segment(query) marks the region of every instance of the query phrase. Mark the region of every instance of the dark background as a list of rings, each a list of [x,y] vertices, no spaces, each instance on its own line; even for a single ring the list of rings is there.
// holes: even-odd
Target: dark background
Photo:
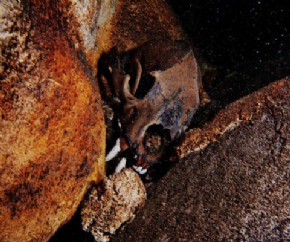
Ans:
[[[221,108],[239,98],[261,88],[269,83],[290,75],[290,33],[289,35],[290,12],[289,1],[269,0],[198,0],[191,1],[181,0],[176,1],[168,0],[176,13],[185,31],[191,40],[195,48],[204,73],[204,85],[212,101],[198,112],[193,121],[192,126],[198,126],[210,118]],[[95,241],[89,234],[82,232],[78,212],[68,225],[64,225],[49,242],[68,241],[74,242]]]
[[[290,19],[290,2],[278,0],[198,0],[191,1],[179,0],[179,1],[169,0],[172,6],[179,18],[186,32],[189,36],[197,50],[205,62],[216,70],[216,78],[212,86],[208,90],[212,97],[217,99],[221,99],[223,103],[227,103],[266,85],[271,82],[282,78],[290,74],[290,35],[289,31]],[[227,88],[231,90],[222,90]]]

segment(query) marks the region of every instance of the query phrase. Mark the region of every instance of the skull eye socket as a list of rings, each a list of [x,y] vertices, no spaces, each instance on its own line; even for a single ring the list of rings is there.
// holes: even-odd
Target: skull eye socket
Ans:
[[[146,151],[151,154],[156,154],[164,152],[164,150],[169,144],[171,140],[169,130],[165,129],[164,129],[162,125],[152,125],[146,130],[143,143]]]
[[[146,95],[152,88],[155,82],[155,78],[149,75],[144,76],[142,75],[140,82],[136,91],[135,97],[139,99],[143,99]]]

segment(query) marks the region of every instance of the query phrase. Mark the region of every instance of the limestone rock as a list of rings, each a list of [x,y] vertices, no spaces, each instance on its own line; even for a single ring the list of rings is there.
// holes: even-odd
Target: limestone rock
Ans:
[[[89,186],[93,183],[102,180],[104,176],[105,129],[98,88],[93,82],[91,73],[93,72],[80,57],[72,43],[74,38],[69,35],[70,19],[68,14],[70,7],[66,1],[7,1],[0,1],[0,181],[0,241],[47,241],[59,227],[71,218]]]
[[[137,173],[128,167],[119,173],[117,173],[104,180],[103,184],[98,188],[93,188],[81,211],[83,229],[86,231],[91,232],[97,241],[109,241],[111,236],[126,222],[130,221],[135,217],[135,213],[144,205],[146,197],[146,193],[144,185]]]
[[[164,0],[157,1],[153,0],[123,0],[116,3],[115,8],[115,12],[110,23],[111,29],[111,40],[112,45],[124,46],[130,49],[138,46],[148,41],[164,39],[170,39],[174,40],[185,39],[185,35],[182,28],[169,4]]]
[[[290,122],[290,78],[276,82],[230,105],[216,115],[214,119],[198,130],[194,130],[189,132],[180,148],[182,159],[159,181],[147,190],[148,198],[145,206],[132,223],[117,235],[112,241],[256,241],[287,241],[290,237],[290,188],[289,184],[290,156]],[[204,143],[199,142],[204,139]]]
[[[99,182],[104,176],[105,128],[98,86],[96,80],[98,60],[102,53],[108,51],[115,45],[123,44],[131,49],[149,40],[166,38],[175,39],[182,39],[184,35],[166,1],[142,1],[88,0],[84,1],[72,0],[49,1],[33,0],[26,1],[2,0],[0,4],[0,241],[47,241],[57,229],[71,218],[90,184]]]

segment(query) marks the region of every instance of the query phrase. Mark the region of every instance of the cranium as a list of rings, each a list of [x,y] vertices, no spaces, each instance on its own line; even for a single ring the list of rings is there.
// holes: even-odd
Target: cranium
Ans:
[[[110,52],[108,66],[110,73],[109,81],[114,99],[118,104],[116,109],[121,127],[121,151],[130,149],[133,160],[133,167],[141,174],[146,172],[149,167],[159,162],[166,148],[172,140],[187,128],[191,120],[199,105],[199,80],[200,76],[198,66],[192,50],[188,44],[184,41],[149,41],[138,48],[124,52],[119,52],[116,48]]]

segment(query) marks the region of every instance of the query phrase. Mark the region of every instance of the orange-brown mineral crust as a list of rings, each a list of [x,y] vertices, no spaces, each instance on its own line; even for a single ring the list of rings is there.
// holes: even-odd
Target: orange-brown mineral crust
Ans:
[[[116,11],[112,23],[112,38],[111,38],[113,45],[124,45],[128,48],[133,48],[147,41],[157,39],[184,39],[184,33],[169,5],[163,0],[158,1],[152,0],[143,1],[137,0],[124,0],[122,1],[118,1],[116,5]]]
[[[0,36],[1,40],[0,91],[0,241],[46,241],[52,236],[58,227],[68,221],[75,211],[88,187],[91,183],[100,181],[104,176],[105,129],[98,88],[92,84],[90,70],[81,63],[70,43],[67,34],[67,21],[64,13],[70,8],[66,4],[49,1],[36,1],[26,2],[21,5],[15,1],[2,1],[0,5]]]
[[[188,155],[192,153],[197,152],[205,148],[209,144],[217,141],[220,136],[227,132],[244,123],[249,123],[260,115],[271,104],[271,100],[283,96],[283,94],[289,94],[290,88],[290,79],[287,78],[278,82],[274,83],[263,89],[263,92],[257,92],[246,97],[242,99],[237,102],[228,105],[228,107],[221,111],[219,113],[211,122],[207,123],[202,127],[191,130],[186,134],[181,145],[177,149],[180,157],[183,158]],[[265,97],[265,93],[268,94]]]

